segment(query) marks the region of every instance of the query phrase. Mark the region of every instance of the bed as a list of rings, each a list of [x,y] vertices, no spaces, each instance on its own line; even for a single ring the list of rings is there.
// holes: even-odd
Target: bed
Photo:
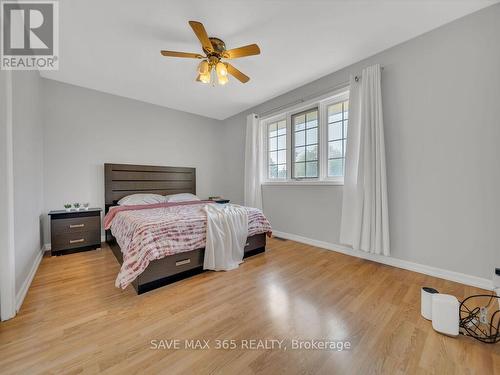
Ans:
[[[122,164],[104,164],[105,176],[105,210],[106,214],[117,205],[118,200],[128,195],[140,193],[149,193],[165,195],[183,193],[189,193],[196,194],[196,168],[178,167],[134,165]],[[204,247],[192,250],[173,254],[149,262],[146,268],[131,283],[138,295],[146,292],[193,275],[203,271]],[[266,242],[266,233],[258,233],[248,237],[244,252],[245,257],[265,252]],[[105,238],[117,260],[122,265],[124,261],[122,250],[119,245],[119,241],[114,237],[111,230],[106,230]]]

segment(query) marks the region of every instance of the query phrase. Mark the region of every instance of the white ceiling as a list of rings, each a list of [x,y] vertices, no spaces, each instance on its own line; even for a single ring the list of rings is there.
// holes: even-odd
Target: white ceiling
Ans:
[[[394,1],[258,0],[167,1],[163,0],[72,0],[60,2],[60,70],[40,72],[44,77],[142,101],[218,119],[224,119],[320,77],[491,4],[497,0],[404,0]],[[210,36],[215,36],[224,40],[228,49],[256,42],[261,48],[261,55],[232,61],[235,66],[252,78],[246,85],[232,79],[225,87],[214,87],[194,82],[198,60],[167,58],[160,56],[161,49],[201,53],[200,45],[188,24],[189,19],[203,22]]]

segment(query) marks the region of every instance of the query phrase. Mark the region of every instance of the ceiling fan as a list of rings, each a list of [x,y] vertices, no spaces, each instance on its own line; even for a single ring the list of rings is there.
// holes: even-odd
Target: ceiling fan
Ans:
[[[233,49],[227,50],[224,41],[218,38],[213,37],[209,37],[202,23],[195,21],[189,21],[189,24],[193,30],[200,42],[205,56],[201,54],[162,50],[161,55],[169,57],[193,58],[202,60],[198,67],[198,74],[196,81],[204,83],[211,83],[215,84],[215,75],[217,76],[217,81],[219,85],[225,85],[228,81],[228,73],[243,83],[248,82],[250,78],[237,69],[229,63],[221,61],[223,59],[232,59],[261,54],[257,44],[252,44]],[[211,73],[215,71],[215,74]]]

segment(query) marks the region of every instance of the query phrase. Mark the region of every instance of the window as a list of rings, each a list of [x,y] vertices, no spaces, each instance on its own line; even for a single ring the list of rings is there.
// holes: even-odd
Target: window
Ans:
[[[343,89],[317,99],[302,103],[274,116],[261,120],[265,130],[264,158],[267,182],[272,183],[311,184],[343,184],[345,165],[346,142],[348,123],[349,92]]]
[[[286,124],[286,120],[283,120],[274,122],[268,124],[268,179],[287,178],[287,159],[286,155],[287,151],[286,142],[287,129]]]
[[[319,178],[319,139],[318,130],[319,126],[318,119],[318,109],[316,108],[304,112],[292,115],[293,133],[293,147],[294,153],[293,178]]]
[[[346,143],[348,119],[348,102],[346,99],[345,101],[329,105],[327,108],[328,136],[328,162],[327,173],[328,177],[339,177],[344,176]]]

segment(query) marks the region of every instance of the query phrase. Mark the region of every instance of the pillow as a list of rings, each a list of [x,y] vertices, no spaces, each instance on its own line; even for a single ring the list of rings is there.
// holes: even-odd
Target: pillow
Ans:
[[[118,201],[118,205],[139,205],[152,204],[163,203],[166,201],[164,196],[157,194],[133,194],[124,197]]]
[[[201,199],[195,195],[190,193],[180,193],[182,194],[178,194],[168,195],[164,197],[166,202],[176,202],[195,201],[200,201]]]

